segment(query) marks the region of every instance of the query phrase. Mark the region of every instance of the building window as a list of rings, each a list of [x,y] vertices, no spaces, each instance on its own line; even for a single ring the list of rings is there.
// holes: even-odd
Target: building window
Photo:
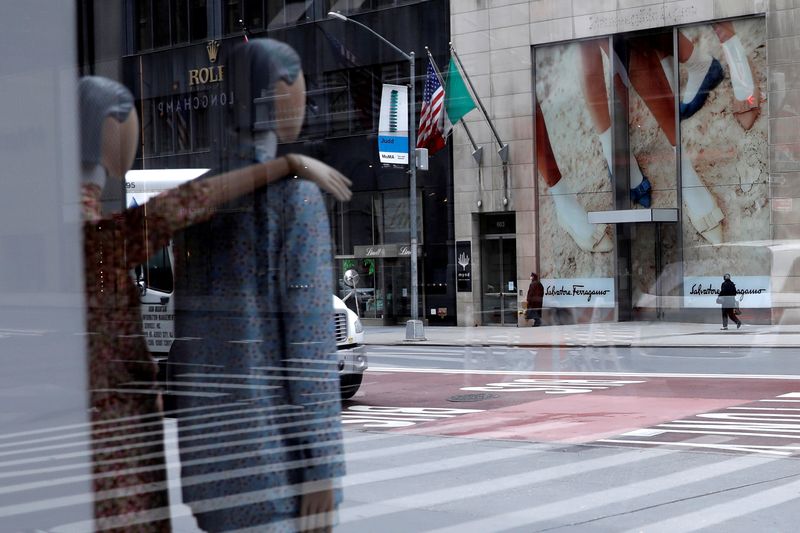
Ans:
[[[208,25],[207,0],[134,0],[134,7],[133,11],[135,19],[134,51],[141,51],[184,43],[191,41],[203,40],[208,37]]]
[[[135,48],[138,50],[149,49],[153,47],[152,28],[151,3],[149,0],[138,0],[135,2],[134,15],[136,20],[135,29]]]
[[[402,0],[327,0],[327,11],[333,11],[340,12],[344,14],[348,13],[352,14],[362,12],[369,11],[391,7],[404,3],[409,3]]]

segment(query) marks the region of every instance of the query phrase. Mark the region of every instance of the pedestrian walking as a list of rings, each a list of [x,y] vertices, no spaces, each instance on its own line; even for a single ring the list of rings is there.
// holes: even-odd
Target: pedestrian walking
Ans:
[[[729,273],[725,273],[717,301],[722,307],[722,330],[728,330],[728,317],[736,324],[738,329],[743,325],[735,313],[736,305],[736,297],[737,293],[735,284],[732,281]]]
[[[543,286],[536,273],[532,272],[530,277],[531,281],[528,290],[526,299],[527,303],[526,308],[526,319],[535,321],[531,327],[538,327],[541,323],[541,319],[544,291]]]

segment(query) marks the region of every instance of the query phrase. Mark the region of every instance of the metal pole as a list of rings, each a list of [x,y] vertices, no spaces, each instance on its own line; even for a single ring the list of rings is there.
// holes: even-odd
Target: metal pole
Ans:
[[[409,110],[409,144],[408,148],[409,180],[410,249],[411,253],[410,261],[411,293],[411,320],[406,328],[406,340],[425,340],[421,322],[419,320],[418,276],[417,271],[418,254],[417,223],[416,152],[415,89],[415,55],[413,51],[408,54],[369,27],[353,19],[347,17],[337,12],[328,12],[329,17],[352,23],[361,27],[376,37],[403,56],[409,63],[409,78],[410,90],[408,106]]]
[[[409,190],[410,235],[411,253],[411,319],[416,322],[419,318],[418,305],[418,284],[417,263],[418,259],[417,218],[416,171],[416,150],[415,91],[415,54],[412,50],[409,55],[410,94],[409,103],[409,159],[410,179]],[[409,332],[407,327],[407,338]],[[411,328],[415,329],[416,325]]]

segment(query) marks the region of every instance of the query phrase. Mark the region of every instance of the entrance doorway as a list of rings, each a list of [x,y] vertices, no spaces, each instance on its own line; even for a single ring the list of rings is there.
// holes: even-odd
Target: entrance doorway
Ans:
[[[683,289],[682,284],[683,276],[677,223],[650,223],[648,224],[631,224],[631,255],[630,304],[632,312],[630,320],[672,320],[681,311]]]
[[[485,215],[482,221],[481,262],[482,321],[483,325],[518,325],[517,316],[518,304],[516,283],[517,279],[515,225],[515,213],[504,213],[496,215]]]

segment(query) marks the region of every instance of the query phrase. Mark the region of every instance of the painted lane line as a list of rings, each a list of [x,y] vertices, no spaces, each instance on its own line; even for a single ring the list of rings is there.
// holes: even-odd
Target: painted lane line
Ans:
[[[741,407],[736,406],[732,407],[725,408],[731,410],[740,410],[763,411],[800,411],[800,408],[776,407]]]
[[[625,465],[629,466],[640,461],[660,458],[677,452],[664,450],[636,450],[636,453],[623,453],[554,466],[535,471],[509,475],[476,482],[389,499],[376,504],[363,504],[340,510],[340,522],[344,524],[395,513],[402,510],[414,510],[485,495],[497,493],[512,489],[565,478],[586,473]]]
[[[641,384],[646,382],[642,381],[598,380],[575,380],[553,379],[517,379],[512,382],[489,383],[484,386],[476,386],[462,387],[461,390],[468,391],[499,392],[544,392],[548,394],[579,394],[607,390],[614,387],[618,388],[631,384]]]
[[[550,376],[562,376],[595,377],[599,376],[616,377],[667,378],[744,380],[776,380],[785,381],[800,380],[800,375],[748,374],[735,374],[665,373],[612,372],[608,371],[589,372],[583,371],[578,372],[568,371],[546,371],[526,370],[522,371],[502,370],[454,369],[440,369],[405,367],[386,367],[369,367],[366,372],[379,373],[416,373],[445,374],[510,375],[529,376],[533,375]],[[800,402],[800,399],[796,400],[785,399],[787,400],[759,400],[763,401],[792,402]]]
[[[537,455],[546,451],[541,449],[531,449],[505,448],[488,452],[484,451],[463,456],[436,460],[411,466],[401,466],[346,476],[342,482],[344,488],[425,474],[470,467],[488,462],[512,459]],[[208,510],[228,508],[284,497],[296,490],[298,486],[285,486],[193,502],[192,506],[196,509]],[[84,527],[92,522],[84,521],[60,526],[51,531],[61,533],[91,530]],[[70,506],[81,502],[80,497],[92,497],[85,494],[66,498],[55,498],[43,503],[58,507],[64,506],[68,501]],[[192,516],[191,510],[186,505],[176,509],[174,505],[172,517]],[[168,512],[170,508],[155,510],[150,516],[142,515],[140,523],[153,520],[156,515]],[[181,486],[181,480],[170,480],[168,485],[172,488]],[[0,516],[7,509],[0,507]],[[35,506],[39,508],[40,502],[36,502]]]
[[[736,523],[735,519],[791,501],[796,501],[800,492],[800,481],[792,481],[770,489],[760,490],[754,494],[727,501],[723,503],[706,507],[701,510],[688,513],[665,520],[634,528],[624,533],[638,533],[642,531],[649,533],[668,533],[697,531],[703,529],[707,530],[712,527],[728,521]]]
[[[706,464],[696,467],[649,479],[626,484],[620,487],[606,488],[602,491],[577,496],[517,511],[491,516],[430,531],[429,533],[478,533],[495,530],[499,527],[503,530],[521,527],[558,519],[615,504],[631,501],[641,497],[679,488],[695,483],[717,478],[752,468],[761,467],[778,459],[772,458],[738,457],[710,465]],[[627,509],[628,513],[636,510]]]
[[[345,457],[348,464],[357,463],[364,460],[385,457],[396,457],[400,455],[422,451],[433,450],[447,446],[451,449],[458,445],[449,440],[442,441],[426,441],[412,444],[387,447],[383,446],[375,449],[355,452],[345,452]],[[43,481],[0,486],[0,494],[19,492],[72,483],[88,481],[98,477],[91,475],[79,475],[57,478],[49,478]],[[221,461],[263,456],[261,451],[233,453],[213,457],[215,461]],[[232,446],[243,446],[262,443],[264,439],[253,439],[246,441],[235,442]],[[270,453],[277,453],[298,447],[288,447],[270,448]],[[116,470],[113,475],[125,474],[132,469]],[[195,463],[205,463],[206,459],[185,463],[184,461],[183,466],[187,466]],[[350,444],[359,438],[355,437],[345,444],[345,451],[349,443]],[[371,443],[377,439],[362,438],[361,440]],[[169,433],[172,439],[177,439],[177,435],[174,431]],[[319,443],[320,447],[327,446],[331,441]],[[49,473],[53,470],[47,469],[43,473]],[[155,467],[150,470],[156,470],[161,467]],[[173,450],[177,446],[171,446]],[[174,461],[180,461],[176,457]],[[381,439],[385,440],[388,436]]]
[[[417,355],[407,354],[380,354],[368,353],[367,356],[371,361],[374,359],[398,359],[420,361],[458,362],[460,362],[464,359],[460,357],[449,357],[430,355],[425,355],[421,354]]]
[[[679,442],[663,441],[641,440],[607,439],[602,439],[594,442],[599,443],[626,444],[633,444],[663,447],[667,447],[672,446],[684,448],[697,448],[726,451],[732,451],[750,453],[761,453],[780,456],[789,456],[795,453],[791,450],[800,450],[800,446],[776,446],[754,445],[714,444],[707,444],[696,442]]]

